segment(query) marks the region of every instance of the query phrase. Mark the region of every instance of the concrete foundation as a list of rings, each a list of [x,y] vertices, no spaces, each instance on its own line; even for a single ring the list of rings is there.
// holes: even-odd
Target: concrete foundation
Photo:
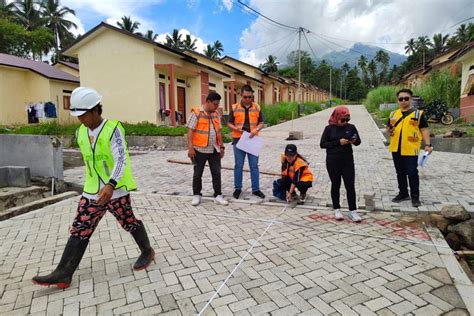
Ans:
[[[39,135],[10,135],[4,134],[0,136],[0,166],[19,166],[29,168],[31,177],[42,177],[55,178],[59,180],[63,180],[63,167],[62,144],[56,137]]]

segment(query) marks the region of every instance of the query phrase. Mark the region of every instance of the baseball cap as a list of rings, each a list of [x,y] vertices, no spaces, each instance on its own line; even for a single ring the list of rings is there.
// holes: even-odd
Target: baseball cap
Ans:
[[[297,154],[297,149],[296,145],[292,144],[288,144],[285,149],[285,154],[291,156],[293,156]]]

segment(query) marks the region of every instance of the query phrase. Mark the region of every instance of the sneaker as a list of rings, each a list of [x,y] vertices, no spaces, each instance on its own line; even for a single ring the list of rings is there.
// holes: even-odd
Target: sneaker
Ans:
[[[334,211],[335,217],[335,219],[339,221],[339,220],[343,220],[344,218],[340,210],[339,209],[335,209]]]
[[[399,194],[392,199],[392,202],[398,203],[402,201],[405,201],[410,200],[410,196],[408,195],[403,195],[399,193]]]
[[[361,217],[358,214],[356,210],[354,210],[349,212],[349,217],[350,217],[352,221],[357,223],[362,221]]]
[[[239,199],[240,196],[242,192],[243,191],[239,189],[235,189],[234,194],[233,192],[233,196],[235,199]]]
[[[300,196],[297,204],[301,205],[305,203],[306,199],[306,194],[301,194]]]
[[[413,198],[412,201],[412,205],[413,207],[417,207],[421,206],[421,201],[417,198]]]
[[[217,204],[223,205],[227,205],[229,204],[227,200],[226,201],[222,195],[219,195],[214,198],[214,202]]]
[[[192,199],[192,200],[191,204],[194,206],[196,206],[200,204],[201,200],[201,195],[194,195]]]
[[[259,197],[263,199],[265,198],[265,195],[259,190],[257,191],[252,192],[252,194]]]

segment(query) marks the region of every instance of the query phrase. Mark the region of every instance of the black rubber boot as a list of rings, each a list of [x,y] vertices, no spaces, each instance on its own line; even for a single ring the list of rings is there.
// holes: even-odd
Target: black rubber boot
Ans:
[[[67,243],[62,256],[60,262],[56,268],[51,274],[44,276],[37,276],[33,277],[33,283],[44,286],[56,285],[58,287],[64,289],[69,287],[74,273],[78,266],[81,260],[89,242],[89,239],[82,239],[75,237],[70,237]]]
[[[155,253],[153,249],[150,245],[149,239],[143,222],[140,221],[140,226],[136,230],[131,233],[141,251],[141,254],[133,266],[133,269],[137,271],[145,269],[149,266],[154,259]]]

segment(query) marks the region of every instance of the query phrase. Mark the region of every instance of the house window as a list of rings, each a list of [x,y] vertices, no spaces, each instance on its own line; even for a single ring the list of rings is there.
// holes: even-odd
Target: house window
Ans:
[[[165,79],[165,75],[163,74],[159,74],[159,78],[161,79]]]
[[[228,92],[226,91],[224,91],[224,100],[225,100],[224,102],[225,110],[228,111],[228,102],[229,104],[228,99],[229,101],[228,96]]]
[[[209,86],[212,87],[216,87],[216,84],[209,82]]]
[[[70,102],[70,98],[72,97],[68,96],[63,96],[63,106],[64,110],[69,110],[70,108],[71,103]]]
[[[180,83],[185,84],[185,80],[181,79],[177,79],[177,82]]]

